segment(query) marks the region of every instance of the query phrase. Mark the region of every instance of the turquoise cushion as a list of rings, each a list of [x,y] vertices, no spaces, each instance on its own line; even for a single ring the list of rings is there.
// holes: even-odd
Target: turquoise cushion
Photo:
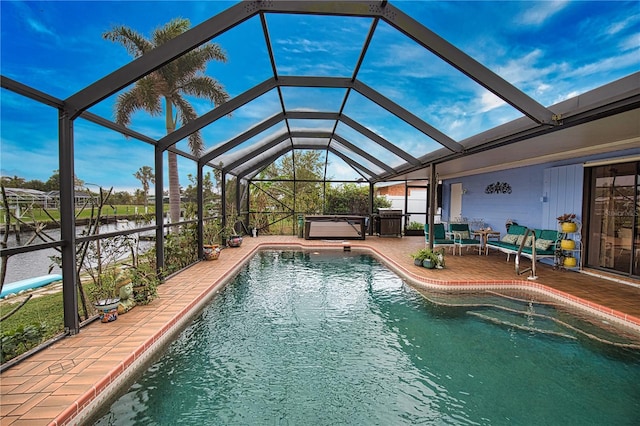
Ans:
[[[512,225],[509,227],[508,234],[522,235],[526,233],[527,227],[519,225]]]
[[[556,241],[558,237],[558,231],[554,230],[542,230],[538,238],[547,240],[551,240]]]

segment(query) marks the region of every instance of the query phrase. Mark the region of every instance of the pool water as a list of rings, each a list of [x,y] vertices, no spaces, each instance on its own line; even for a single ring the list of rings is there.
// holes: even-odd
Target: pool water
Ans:
[[[640,423],[640,351],[587,340],[543,317],[517,314],[479,305],[493,305],[498,297],[490,295],[490,304],[474,295],[469,309],[462,296],[454,296],[454,303],[432,303],[372,257],[355,253],[267,252],[258,253],[231,284],[227,286],[151,367],[109,409],[97,423],[123,425],[331,425],[496,424],[631,425]],[[552,307],[506,299],[504,305],[532,313],[563,316]],[[527,327],[510,326],[518,321]],[[552,334],[536,330],[559,331]]]

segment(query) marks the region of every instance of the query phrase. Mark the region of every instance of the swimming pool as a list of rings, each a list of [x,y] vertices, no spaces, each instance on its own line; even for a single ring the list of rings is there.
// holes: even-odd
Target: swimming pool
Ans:
[[[352,253],[277,252],[259,252],[231,284],[227,286],[135,384],[111,406],[97,424],[312,424],[316,425],[353,424],[637,424],[640,414],[640,351],[595,341],[561,324],[581,325],[580,319],[570,319],[554,306],[500,297],[494,294],[459,296],[433,294],[427,299],[370,256]],[[562,324],[547,318],[560,318]]]

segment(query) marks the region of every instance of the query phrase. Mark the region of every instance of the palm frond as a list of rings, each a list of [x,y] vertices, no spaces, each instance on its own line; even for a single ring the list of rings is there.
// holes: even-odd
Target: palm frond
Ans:
[[[102,37],[113,42],[117,42],[124,46],[128,53],[134,57],[138,57],[151,50],[154,46],[143,36],[137,32],[125,26],[116,26],[103,34]]]
[[[209,43],[187,53],[176,60],[183,75],[188,73],[194,75],[198,72],[204,72],[208,64],[211,60],[214,60],[226,63],[227,59],[226,53],[220,46],[215,43]]]
[[[163,83],[157,79],[155,75],[152,74],[137,81],[133,89],[138,99],[142,109],[154,116],[160,115],[162,112],[162,96],[166,93],[163,89]]]
[[[181,34],[185,32],[189,29],[191,25],[189,20],[184,18],[175,18],[163,26],[158,28],[153,31],[151,39],[155,46],[159,46]]]
[[[216,80],[208,76],[204,75],[202,76],[192,78],[179,88],[183,92],[186,94],[209,100],[216,106],[218,106],[228,101],[229,96],[223,85]]]
[[[143,110],[154,116],[161,114],[162,110],[161,99],[158,93],[154,90],[148,88],[150,83],[148,78],[143,78],[136,83],[131,89],[118,95],[114,108],[116,115],[116,122],[124,126],[128,126],[131,120],[131,116],[138,110]]]

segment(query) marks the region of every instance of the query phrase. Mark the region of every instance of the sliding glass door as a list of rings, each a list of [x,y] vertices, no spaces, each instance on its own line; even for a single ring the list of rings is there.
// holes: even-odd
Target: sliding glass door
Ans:
[[[640,261],[640,161],[591,167],[591,172],[586,175],[590,177],[590,205],[587,232],[588,241],[587,248],[587,266],[597,268],[606,269],[627,275],[640,275],[639,265]]]

